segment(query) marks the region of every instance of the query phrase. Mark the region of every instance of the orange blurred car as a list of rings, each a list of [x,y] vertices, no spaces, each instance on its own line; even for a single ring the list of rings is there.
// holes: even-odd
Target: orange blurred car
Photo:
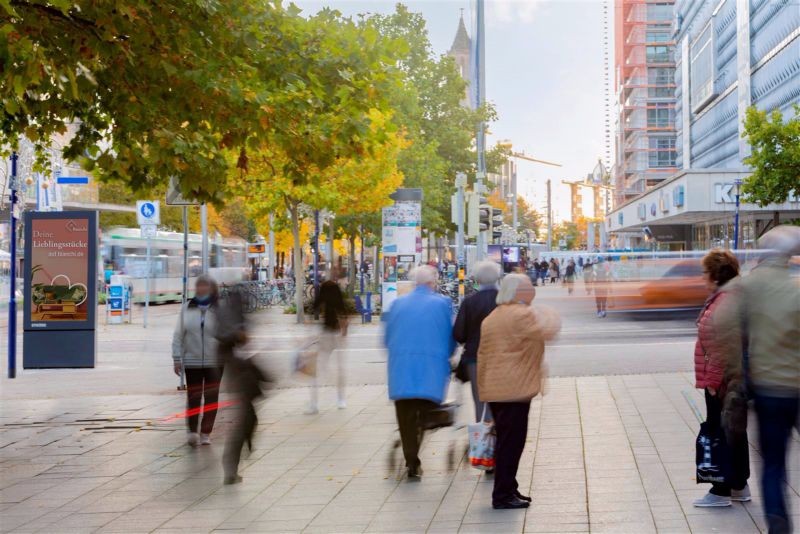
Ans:
[[[626,312],[669,311],[679,311],[696,310],[701,309],[709,293],[704,282],[700,258],[680,260],[657,277],[641,280],[623,280],[609,283],[609,311]]]

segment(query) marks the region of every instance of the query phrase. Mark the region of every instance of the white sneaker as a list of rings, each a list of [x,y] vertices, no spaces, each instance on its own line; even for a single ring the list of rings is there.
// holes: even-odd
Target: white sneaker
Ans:
[[[190,446],[194,447],[198,445],[200,441],[200,438],[197,432],[188,432],[187,435],[187,442]]]
[[[200,445],[210,445],[211,443],[210,434],[200,434]]]
[[[341,410],[341,409],[345,409],[347,408],[347,404],[345,399],[339,399],[337,402],[337,408]]]
[[[707,493],[703,498],[694,501],[693,504],[696,507],[727,507],[731,506],[731,497],[719,496],[715,495],[711,493]]]
[[[742,502],[747,502],[751,501],[751,494],[748,484],[743,489],[739,490],[731,490],[731,501]]]

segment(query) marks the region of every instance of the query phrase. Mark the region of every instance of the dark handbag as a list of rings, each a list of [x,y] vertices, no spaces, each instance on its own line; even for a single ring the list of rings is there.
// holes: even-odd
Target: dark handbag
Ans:
[[[430,410],[426,413],[424,427],[427,430],[431,430],[439,428],[452,426],[455,422],[458,405],[454,403],[443,403]]]
[[[696,440],[696,483],[725,483],[729,471],[730,459],[730,454],[722,428],[710,425],[707,421],[700,424],[700,430]]]
[[[454,371],[455,378],[462,383],[466,383],[470,381],[470,377],[468,369],[468,364],[464,361],[462,356]]]

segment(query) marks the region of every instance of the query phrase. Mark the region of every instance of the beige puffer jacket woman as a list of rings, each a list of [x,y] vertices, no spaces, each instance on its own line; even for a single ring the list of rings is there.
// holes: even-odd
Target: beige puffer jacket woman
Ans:
[[[545,341],[552,339],[559,331],[561,327],[560,317],[554,310],[543,307],[533,307],[517,303],[499,305],[482,323],[480,344],[478,354],[478,383],[480,400],[488,402],[516,402],[530,400],[542,391],[546,370],[544,363]]]

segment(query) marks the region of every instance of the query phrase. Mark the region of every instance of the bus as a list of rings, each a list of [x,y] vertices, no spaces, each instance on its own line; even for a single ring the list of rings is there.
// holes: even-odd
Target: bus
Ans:
[[[102,233],[101,242],[101,253],[103,270],[131,277],[133,288],[133,302],[144,303],[147,268],[147,239],[142,237],[139,228],[113,228]],[[150,303],[180,302],[182,298],[183,254],[183,233],[158,231],[156,237],[150,238]],[[250,275],[247,260],[246,240],[234,237],[230,237],[209,236],[209,274],[220,284],[233,284],[246,279]],[[200,234],[188,234],[188,245],[189,297],[191,297],[195,281],[202,271],[201,253],[202,243]]]

